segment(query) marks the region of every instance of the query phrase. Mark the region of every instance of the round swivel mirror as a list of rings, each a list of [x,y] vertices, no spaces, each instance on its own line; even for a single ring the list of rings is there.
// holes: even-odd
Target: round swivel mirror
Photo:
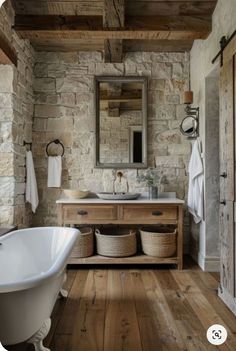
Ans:
[[[181,133],[186,136],[191,137],[197,137],[198,135],[198,121],[195,117],[191,116],[186,116],[181,123],[180,128]]]

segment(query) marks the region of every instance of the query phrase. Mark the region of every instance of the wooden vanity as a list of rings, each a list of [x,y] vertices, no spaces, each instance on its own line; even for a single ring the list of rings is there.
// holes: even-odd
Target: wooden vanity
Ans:
[[[183,266],[183,209],[184,201],[177,199],[160,199],[150,200],[141,197],[137,200],[113,201],[103,200],[96,198],[90,198],[74,200],[70,199],[61,199],[57,200],[58,210],[58,223],[60,226],[89,225],[109,224],[131,225],[172,224],[176,225],[178,230],[177,241],[177,253],[175,257],[163,258],[158,258],[140,254],[131,257],[121,258],[110,258],[96,255],[86,258],[70,258],[68,263],[73,264],[177,264],[180,270]]]

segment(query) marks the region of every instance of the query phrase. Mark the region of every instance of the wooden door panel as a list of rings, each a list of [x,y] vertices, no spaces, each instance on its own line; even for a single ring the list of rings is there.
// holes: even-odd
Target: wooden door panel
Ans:
[[[235,274],[234,267],[235,269],[234,254],[234,203],[230,201],[226,201],[226,205],[221,205],[220,210],[220,254],[221,258],[220,273],[221,287],[226,290],[233,296],[235,296]]]
[[[224,65],[221,70],[220,77],[220,173],[221,175],[225,173],[227,177],[220,177],[220,190],[221,200],[234,201],[234,135],[234,103],[233,88],[234,84],[233,71],[233,57],[232,60],[227,61]]]

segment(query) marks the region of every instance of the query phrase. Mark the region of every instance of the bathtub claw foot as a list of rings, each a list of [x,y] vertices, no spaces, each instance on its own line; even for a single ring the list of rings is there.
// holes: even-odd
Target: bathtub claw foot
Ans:
[[[51,319],[49,318],[47,319],[46,319],[42,326],[27,342],[33,344],[35,348],[35,351],[49,351],[51,350],[43,346],[43,341],[44,339],[47,335],[50,329],[51,325]]]
[[[68,296],[68,291],[64,289],[60,289],[59,296],[61,298],[67,298]]]

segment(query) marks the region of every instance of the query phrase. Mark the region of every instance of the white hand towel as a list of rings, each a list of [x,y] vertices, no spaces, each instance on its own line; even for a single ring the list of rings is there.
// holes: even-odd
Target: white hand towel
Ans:
[[[61,156],[49,156],[48,159],[48,187],[61,187],[61,183],[62,165],[62,160]]]
[[[195,223],[201,222],[204,218],[204,169],[199,148],[198,140],[196,140],[193,145],[192,152],[189,165],[189,180],[188,201],[188,205],[189,211],[193,216]]]
[[[33,160],[32,153],[31,151],[27,151],[26,154],[26,171],[27,175],[26,184],[26,201],[30,203],[31,203],[32,211],[35,213],[36,210],[39,202],[38,195],[37,183],[35,173],[34,165]]]

